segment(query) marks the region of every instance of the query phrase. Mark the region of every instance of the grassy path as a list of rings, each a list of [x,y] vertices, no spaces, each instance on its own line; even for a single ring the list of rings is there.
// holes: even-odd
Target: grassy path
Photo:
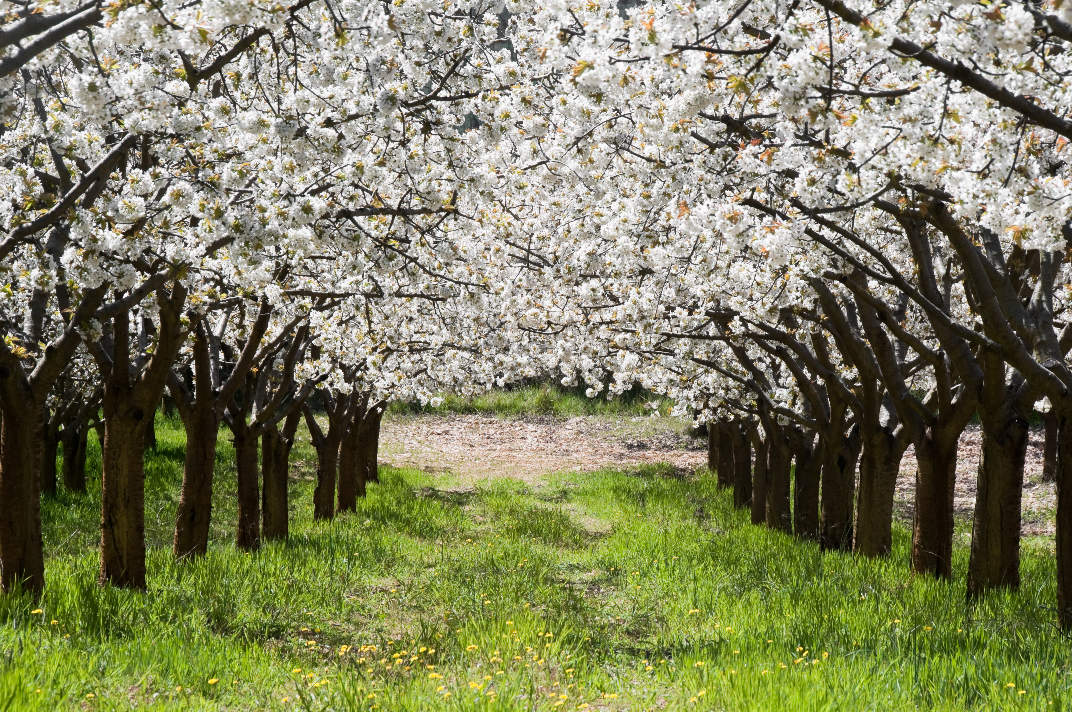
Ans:
[[[309,520],[310,480],[294,480],[295,520],[291,542],[242,555],[229,542],[234,519],[230,448],[222,442],[213,548],[203,561],[175,564],[166,548],[181,469],[182,434],[168,423],[149,468],[150,591],[144,595],[96,587],[96,496],[53,500],[45,508],[49,587],[41,603],[0,598],[0,710],[130,709],[285,710],[628,710],[641,709],[764,710],[1065,709],[1072,696],[1072,644],[1053,627],[1053,559],[1042,543],[1029,542],[1024,558],[1024,589],[1016,595],[996,594],[969,610],[961,600],[967,549],[957,549],[957,581],[952,586],[914,577],[907,572],[907,534],[898,528],[891,560],[874,562],[833,554],[751,525],[711,483],[659,466],[550,475],[527,482],[499,478],[459,487],[456,477],[389,468],[355,514],[325,525]],[[296,459],[309,465],[311,453],[303,449]]]

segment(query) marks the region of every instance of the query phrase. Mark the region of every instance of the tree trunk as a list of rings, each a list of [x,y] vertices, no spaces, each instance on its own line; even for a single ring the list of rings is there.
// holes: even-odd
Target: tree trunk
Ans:
[[[363,416],[355,415],[340,442],[338,461],[338,511],[356,511],[357,505],[357,498],[365,494],[365,484],[362,457],[362,431],[365,427]]]
[[[975,598],[989,589],[1000,587],[1017,588],[1020,582],[1019,568],[1022,490],[1029,425],[1003,391],[998,402],[981,403],[982,425],[982,454],[978,468],[977,493],[973,521],[972,539],[967,584],[968,598]]]
[[[719,442],[720,434],[718,421],[712,421],[707,424],[707,468],[709,472],[716,473],[719,465]]]
[[[1054,482],[1056,478],[1058,437],[1058,417],[1052,408],[1043,415],[1044,436],[1042,480],[1046,482]]]
[[[768,527],[788,533],[792,533],[792,519],[790,501],[791,451],[784,439],[782,430],[779,429],[768,435],[769,449],[768,484],[766,508],[766,523]]]
[[[102,451],[101,557],[100,566],[100,582],[120,587],[144,590],[146,585],[144,523],[144,419],[148,414],[130,403],[121,394],[113,393],[105,401],[105,433]]]
[[[41,450],[42,465],[41,472],[41,490],[43,495],[53,496],[57,493],[58,480],[57,459],[59,440],[59,432],[56,426],[46,423],[42,431]]]
[[[154,411],[148,413],[145,424],[144,445],[147,451],[151,450],[155,451],[158,444],[155,425],[155,408]]]
[[[386,407],[376,407],[366,415],[364,420],[366,429],[363,435],[363,483],[361,487],[362,496],[364,496],[366,483],[379,483],[378,464],[378,447],[383,415]]]
[[[211,517],[213,480],[219,429],[219,420],[211,404],[195,402],[186,414],[184,423],[187,439],[184,460],[184,471],[173,539],[173,553],[176,558],[203,556],[207,552]]]
[[[860,479],[858,492],[854,546],[854,552],[870,557],[885,556],[890,553],[892,544],[892,530],[893,504],[896,482],[906,445],[886,429],[877,425],[873,428],[861,428],[862,449],[859,466]]]
[[[43,427],[40,417],[40,409],[28,399],[22,404],[12,404],[6,397],[0,405],[0,591],[12,591],[17,585],[36,594],[44,587],[43,549],[41,532],[39,466],[36,451]],[[12,377],[0,368],[0,380]]]
[[[1056,527],[1057,608],[1060,628],[1065,631],[1072,631],[1072,408],[1058,413],[1058,444],[1056,478],[1057,502]]]
[[[85,468],[87,449],[88,426],[84,423],[70,423],[65,425],[61,433],[61,440],[63,456],[62,474],[65,487],[71,492],[80,493],[86,493],[86,481]]]
[[[751,510],[751,523],[757,525],[765,522],[768,481],[769,442],[760,435],[758,429],[753,431],[753,441],[754,459]]]
[[[735,438],[734,432],[735,426],[731,423],[724,421],[719,423],[717,477],[717,485],[722,488],[731,488],[735,477],[733,445]]]
[[[811,434],[798,433],[794,438],[795,461],[793,499],[793,514],[794,532],[800,539],[819,540],[819,473],[821,462],[821,449],[823,444],[814,447]]]
[[[953,504],[957,438],[937,438],[929,426],[925,435],[914,444],[917,464],[915,513],[913,527],[912,552],[912,567],[915,572],[948,579],[952,577]]]
[[[743,424],[733,426],[733,451],[734,469],[733,496],[734,506],[738,508],[749,507],[752,499],[752,452],[749,434],[750,425]]]
[[[238,519],[236,533],[236,547],[243,550],[252,551],[260,547],[260,509],[258,446],[258,438],[247,429],[239,429],[234,435],[234,445],[236,458],[238,509]]]
[[[824,550],[851,551],[853,536],[853,509],[856,468],[859,452],[859,447],[853,436],[832,433],[822,452],[823,458],[821,465],[821,521],[820,544]]]
[[[289,535],[288,501],[289,447],[277,427],[271,426],[264,431],[261,441],[262,475],[263,480],[262,501],[263,536],[267,540],[285,540]]]
[[[316,446],[317,460],[316,484],[313,495],[313,503],[314,507],[313,516],[315,520],[329,520],[333,518],[335,513],[334,508],[335,490],[338,465],[339,444],[337,438],[331,438]]]

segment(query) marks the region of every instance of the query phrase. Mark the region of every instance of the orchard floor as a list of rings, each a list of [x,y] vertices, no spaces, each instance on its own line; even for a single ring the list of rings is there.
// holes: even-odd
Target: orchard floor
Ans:
[[[997,593],[969,608],[964,602],[965,522],[959,523],[955,581],[949,584],[912,576],[907,569],[908,532],[898,525],[893,556],[878,562],[832,553],[750,524],[711,480],[679,467],[658,464],[570,465],[573,471],[505,476],[465,473],[444,458],[430,472],[386,466],[357,511],[325,524],[310,521],[311,453],[305,445],[296,452],[291,539],[242,554],[229,543],[234,521],[233,452],[221,437],[211,552],[202,560],[175,564],[167,549],[185,443],[177,423],[160,420],[160,444],[147,467],[148,594],[102,589],[95,584],[99,487],[83,498],[64,494],[44,503],[48,587],[41,600],[0,597],[0,710],[252,710],[637,710],[916,710],[1067,709],[1072,696],[1072,640],[1055,630],[1053,546],[1041,536],[1025,542],[1022,589],[1016,594]],[[388,421],[383,459],[402,463],[394,444],[395,423]],[[450,457],[479,460],[480,450]]]

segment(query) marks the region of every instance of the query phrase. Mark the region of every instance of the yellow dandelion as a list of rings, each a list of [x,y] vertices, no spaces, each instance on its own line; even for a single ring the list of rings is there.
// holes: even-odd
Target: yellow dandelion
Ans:
[[[208,685],[214,685],[218,683],[219,682],[219,678],[212,678],[208,679]]]
[[[43,614],[43,609],[38,608],[31,611],[31,615]]]

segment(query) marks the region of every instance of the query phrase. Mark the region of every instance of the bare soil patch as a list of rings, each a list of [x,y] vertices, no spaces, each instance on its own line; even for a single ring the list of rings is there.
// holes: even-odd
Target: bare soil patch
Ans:
[[[458,414],[450,415],[391,415],[384,421],[381,439],[381,458],[394,466],[417,467],[429,472],[451,473],[458,489],[468,489],[481,480],[509,477],[538,487],[546,474],[565,471],[588,471],[605,468],[626,468],[644,464],[667,463],[679,470],[692,471],[706,464],[706,441],[691,434],[687,420],[659,417],[581,416],[566,419],[552,418],[506,418],[484,415]],[[1054,530],[1055,489],[1053,483],[1042,482],[1042,431],[1031,431],[1027,456],[1023,502],[1024,535],[1051,535]],[[962,436],[959,446],[954,506],[958,517],[970,518],[974,508],[977,470],[981,449],[981,429],[970,425]],[[896,495],[899,515],[911,519],[916,463],[911,447],[902,462]]]

